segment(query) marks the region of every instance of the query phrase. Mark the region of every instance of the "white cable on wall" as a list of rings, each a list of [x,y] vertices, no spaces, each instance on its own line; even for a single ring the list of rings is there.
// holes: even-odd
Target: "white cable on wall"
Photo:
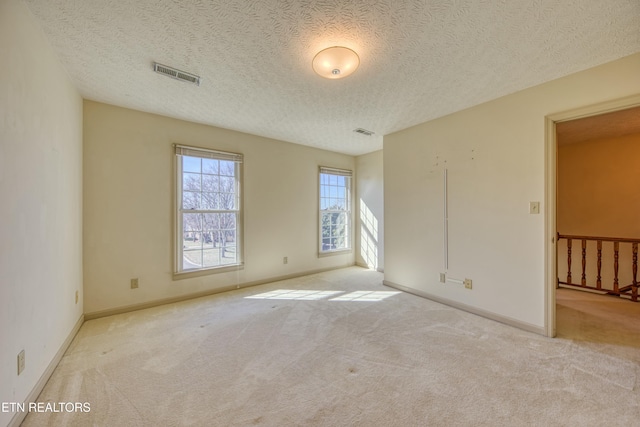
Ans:
[[[445,167],[444,171],[444,198],[443,202],[444,206],[444,212],[443,237],[444,267],[445,273],[448,269],[448,189],[447,174],[447,170]]]

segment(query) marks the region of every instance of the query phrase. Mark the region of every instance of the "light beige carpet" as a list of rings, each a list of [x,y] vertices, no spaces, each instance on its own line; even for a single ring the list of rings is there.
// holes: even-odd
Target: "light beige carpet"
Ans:
[[[90,402],[90,413],[29,414],[23,426],[453,426],[640,426],[640,336],[637,332],[626,341],[617,336],[609,340],[607,331],[599,331],[595,339],[586,334],[570,336],[589,326],[581,322],[580,308],[559,305],[559,339],[549,339],[413,296],[383,286],[381,273],[353,267],[86,322],[38,399],[43,402]],[[256,298],[246,298],[275,290],[334,291],[334,295],[312,293],[284,294],[275,292]],[[640,320],[640,304],[621,301],[634,307]],[[356,291],[385,292],[366,295]]]

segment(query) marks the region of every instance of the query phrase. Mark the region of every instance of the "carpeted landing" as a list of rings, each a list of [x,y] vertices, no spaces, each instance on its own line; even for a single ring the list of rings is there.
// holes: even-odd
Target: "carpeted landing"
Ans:
[[[607,331],[598,330],[595,338],[580,334],[579,308],[558,308],[559,339],[545,338],[383,286],[381,273],[353,267],[85,322],[39,398],[40,402],[90,402],[89,413],[30,413],[23,426],[505,426],[640,426],[640,332],[629,332],[629,339],[606,339]],[[570,314],[569,328],[563,332],[562,315]],[[622,301],[635,307],[636,321],[640,318],[640,305]]]

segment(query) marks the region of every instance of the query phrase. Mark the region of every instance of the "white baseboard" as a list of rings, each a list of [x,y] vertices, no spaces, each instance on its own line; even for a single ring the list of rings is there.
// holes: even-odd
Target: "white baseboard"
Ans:
[[[420,290],[417,290],[385,280],[384,279],[383,284],[390,287],[409,293],[464,311],[474,314],[511,326],[530,332],[546,336],[544,327],[538,326],[492,312],[478,308],[469,305],[445,298],[439,297]]]
[[[36,384],[23,403],[28,407],[30,402],[35,402],[64,355],[73,340],[84,322],[84,315],[81,315],[71,331],[45,370]],[[8,427],[18,427],[24,420],[28,413],[19,411],[15,414],[7,426]]]
[[[351,267],[356,264],[350,263],[340,266],[313,270],[296,273],[248,282],[218,288],[201,292],[184,295],[176,297],[155,300],[143,303],[135,304],[97,311],[91,312],[84,315],[85,320],[90,320],[103,317],[130,312],[134,311],[188,300],[212,295],[238,289],[284,280],[310,275],[343,268]]]

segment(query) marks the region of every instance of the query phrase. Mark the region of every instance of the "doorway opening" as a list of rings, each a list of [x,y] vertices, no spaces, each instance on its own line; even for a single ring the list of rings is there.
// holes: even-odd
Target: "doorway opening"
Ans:
[[[547,232],[550,238],[547,242],[547,304],[546,331],[549,336],[561,336],[590,341],[603,336],[617,342],[623,342],[616,330],[640,337],[640,302],[633,303],[625,299],[638,299],[638,245],[640,241],[640,223],[637,219],[640,208],[640,169],[636,165],[640,163],[640,95],[629,98],[554,115],[547,117]]]

